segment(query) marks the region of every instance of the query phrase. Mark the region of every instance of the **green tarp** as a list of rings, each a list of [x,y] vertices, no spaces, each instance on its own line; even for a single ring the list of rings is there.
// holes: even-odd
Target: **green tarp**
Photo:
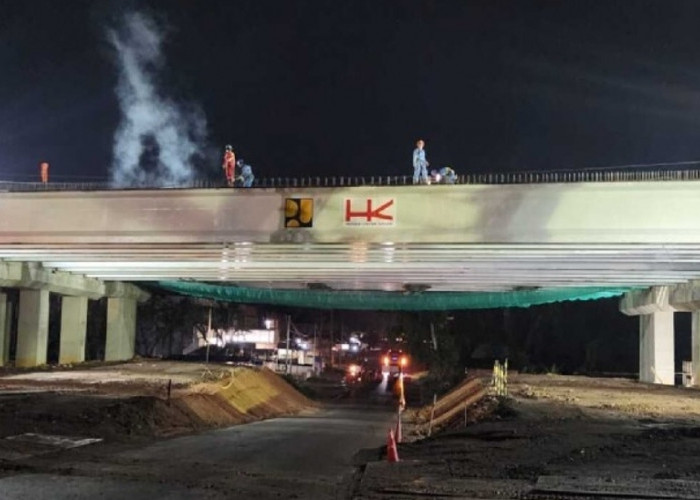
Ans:
[[[156,286],[177,293],[197,297],[229,302],[315,308],[320,309],[377,310],[407,310],[411,311],[428,310],[484,309],[510,307],[522,307],[574,300],[591,300],[621,296],[631,288],[602,288],[598,287],[519,290],[507,292],[419,292],[407,293],[393,292],[271,289],[212,284],[184,281],[159,281]]]

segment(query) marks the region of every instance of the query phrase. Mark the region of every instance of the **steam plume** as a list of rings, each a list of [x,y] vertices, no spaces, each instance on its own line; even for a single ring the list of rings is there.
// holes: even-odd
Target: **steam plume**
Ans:
[[[112,183],[117,186],[176,186],[185,184],[193,179],[194,171],[193,161],[204,148],[206,133],[206,120],[200,108],[195,105],[178,104],[164,94],[157,86],[158,73],[163,67],[162,43],[164,38],[164,29],[151,18],[139,12],[131,12],[123,15],[119,25],[107,31],[108,40],[115,49],[115,60],[120,74],[116,90],[122,115],[120,124],[114,136],[113,159],[111,171]]]

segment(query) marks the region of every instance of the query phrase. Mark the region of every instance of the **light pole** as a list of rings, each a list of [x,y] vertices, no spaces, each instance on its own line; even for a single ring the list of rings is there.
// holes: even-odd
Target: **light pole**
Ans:
[[[291,316],[287,314],[287,318],[286,341],[286,366],[285,373],[289,374],[290,370],[290,358],[289,354],[290,346],[290,330]]]

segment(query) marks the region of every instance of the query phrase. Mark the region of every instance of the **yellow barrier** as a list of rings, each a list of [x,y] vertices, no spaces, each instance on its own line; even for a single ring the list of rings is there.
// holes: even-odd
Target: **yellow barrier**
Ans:
[[[496,396],[507,396],[508,368],[508,361],[507,358],[502,365],[497,359],[494,363],[492,383]]]

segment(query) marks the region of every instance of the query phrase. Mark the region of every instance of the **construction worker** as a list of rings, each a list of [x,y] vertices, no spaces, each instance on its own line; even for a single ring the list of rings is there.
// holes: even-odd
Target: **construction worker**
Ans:
[[[237,160],[237,165],[239,168],[241,173],[240,178],[243,187],[252,187],[253,182],[255,177],[254,177],[251,166],[245,163],[243,159]]]
[[[456,182],[457,176],[455,172],[451,167],[447,166],[440,169],[439,174],[441,177],[443,183],[448,184],[453,184]]]
[[[47,162],[41,162],[40,165],[40,171],[41,181],[43,184],[47,184],[48,182],[49,168],[49,163]]]
[[[233,186],[235,178],[235,169],[236,163],[235,154],[231,145],[226,145],[223,160],[222,169],[224,170],[228,186]]]
[[[416,147],[413,153],[413,165],[414,169],[413,180],[413,184],[418,184],[419,180],[423,183],[428,183],[427,167],[429,164],[426,158],[426,153],[424,149],[425,143],[421,138],[416,142]]]

